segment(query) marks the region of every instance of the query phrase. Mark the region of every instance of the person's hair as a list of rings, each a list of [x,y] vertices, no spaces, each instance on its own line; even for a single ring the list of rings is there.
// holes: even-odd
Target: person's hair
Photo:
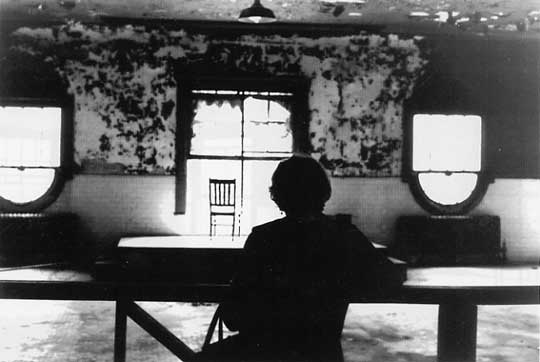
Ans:
[[[311,157],[302,155],[295,155],[285,160],[280,162],[272,176],[272,184],[270,188],[271,197],[281,210],[288,214],[294,214],[299,215],[311,213],[318,213],[322,211],[326,202],[331,197],[331,187],[327,174],[321,165]]]

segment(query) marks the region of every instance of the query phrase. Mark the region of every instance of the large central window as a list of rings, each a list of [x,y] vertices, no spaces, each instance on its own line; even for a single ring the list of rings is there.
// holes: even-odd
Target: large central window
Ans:
[[[301,121],[301,101],[296,87],[280,87],[275,83],[258,82],[228,87],[226,83],[213,87],[202,86],[194,87],[183,93],[185,98],[181,104],[189,106],[189,113],[185,109],[183,115],[189,118],[189,125],[185,156],[186,204],[185,213],[189,222],[188,228],[190,233],[203,234],[209,232],[209,179],[236,180],[236,213],[235,234],[248,234],[253,226],[279,217],[281,213],[269,196],[269,190],[271,176],[279,161],[290,156],[294,152],[305,152],[307,134],[305,123]],[[231,229],[226,222],[216,230],[218,234],[231,234]]]
[[[193,132],[191,141],[190,158],[231,158],[243,160],[251,158],[259,159],[280,158],[289,156],[292,151],[293,143],[290,121],[292,93],[214,90],[194,90],[194,116],[192,126]]]

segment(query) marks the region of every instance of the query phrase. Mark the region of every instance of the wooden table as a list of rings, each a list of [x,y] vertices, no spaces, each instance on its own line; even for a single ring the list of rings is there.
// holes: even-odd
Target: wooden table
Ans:
[[[477,305],[503,305],[540,304],[540,269],[536,266],[488,266],[484,267],[442,267],[409,269],[408,274],[408,279],[396,297],[406,303],[439,304],[438,321],[438,362],[472,362],[476,360],[477,311]]]
[[[439,304],[438,349],[439,362],[458,361],[475,361],[477,312],[477,305],[499,305],[540,304],[540,269],[536,266],[509,266],[484,267],[444,267],[408,269],[408,281],[400,289],[385,295],[352,295],[350,303],[386,303]],[[177,282],[162,282],[109,279],[96,279],[88,272],[71,268],[67,264],[5,270],[0,270],[0,298],[11,299],[98,300],[116,301],[115,361],[125,361],[126,319],[130,317],[175,354],[188,361],[194,352],[138,306],[134,301],[146,301],[219,302],[229,287],[224,284],[184,284]]]

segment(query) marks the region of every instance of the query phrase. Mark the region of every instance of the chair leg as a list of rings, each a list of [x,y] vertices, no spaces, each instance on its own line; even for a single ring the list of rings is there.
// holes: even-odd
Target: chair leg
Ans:
[[[221,341],[223,340],[223,334],[224,336],[223,329],[223,321],[220,316],[218,323],[218,340]]]
[[[225,227],[229,226],[228,225],[228,223],[219,224],[216,220],[216,215],[214,214],[210,214],[209,221],[209,236],[213,236],[217,235],[217,225]],[[232,217],[232,223],[230,224],[231,228],[231,236],[233,236],[237,235],[236,231],[237,223],[236,218],[236,214],[232,215],[225,214],[221,215],[222,214],[219,215],[223,217],[230,216]]]
[[[211,342],[216,325],[221,322],[220,314],[219,313],[219,305],[217,310],[215,311],[211,321],[208,328],[202,348],[204,350]]]
[[[232,236],[236,235],[235,234],[235,225],[236,227],[235,223],[236,217],[234,213],[232,216],[233,220],[232,221]]]

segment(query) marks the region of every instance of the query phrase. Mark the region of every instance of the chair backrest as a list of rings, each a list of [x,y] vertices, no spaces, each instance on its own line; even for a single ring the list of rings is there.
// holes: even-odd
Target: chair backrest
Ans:
[[[235,206],[236,194],[236,179],[209,179],[209,198],[210,206]]]

